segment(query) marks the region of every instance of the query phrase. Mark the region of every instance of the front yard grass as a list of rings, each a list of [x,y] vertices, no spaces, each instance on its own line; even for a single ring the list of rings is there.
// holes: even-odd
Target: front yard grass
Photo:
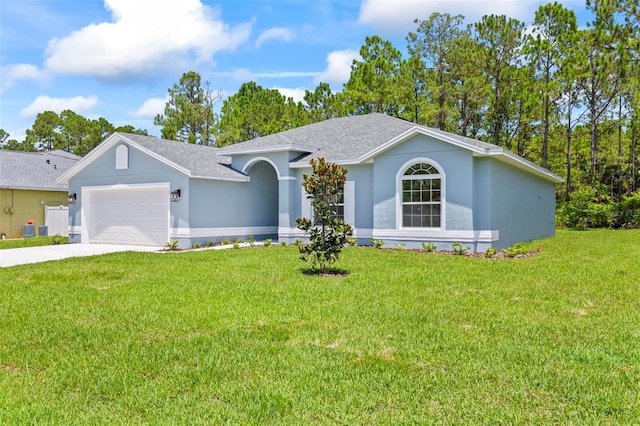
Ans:
[[[640,231],[591,230],[587,231],[559,231],[557,237],[528,244],[541,253],[525,259],[490,259],[367,248],[345,248],[337,267],[350,271],[348,277],[322,277],[306,275],[296,247],[282,247],[174,253],[121,253],[0,269],[0,424],[337,424],[635,424],[640,417]]]
[[[0,240],[0,250],[4,249],[8,249],[29,247],[42,246],[56,244],[67,244],[69,238],[57,235],[55,236],[40,236],[28,238],[13,239],[5,240]]]

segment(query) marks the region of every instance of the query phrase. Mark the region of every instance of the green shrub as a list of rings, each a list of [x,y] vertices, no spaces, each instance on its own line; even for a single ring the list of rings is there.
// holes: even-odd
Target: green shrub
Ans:
[[[508,257],[512,258],[517,256],[518,255],[526,254],[527,250],[524,244],[522,243],[517,243],[506,249],[502,249],[502,252]]]
[[[370,241],[372,244],[374,248],[380,249],[384,245],[384,241],[383,240],[375,239],[370,239]]]
[[[352,247],[357,246],[358,240],[357,238],[349,238],[347,241],[348,245]]]
[[[199,243],[194,243],[193,246],[194,249],[197,249],[202,247],[203,246]]]
[[[436,251],[437,246],[436,245],[434,242],[429,242],[427,243],[423,242],[422,245],[423,250],[424,250],[427,252],[432,252]]]
[[[251,247],[255,247],[255,243],[256,241],[254,236],[252,235],[250,235],[248,241],[248,242],[250,246]]]
[[[461,242],[457,242],[452,244],[452,249],[454,254],[457,255],[466,255],[467,251],[471,248],[468,246],[464,247]]]
[[[173,240],[171,241],[166,243],[164,247],[166,251],[167,250],[171,250],[169,251],[177,250],[178,248],[178,240]]]
[[[222,245],[226,245],[231,244],[231,241],[227,238],[226,238],[222,240],[221,243]]]
[[[58,234],[57,234],[52,237],[51,236],[51,241],[52,245],[57,245],[64,244],[65,242],[66,237],[64,237]]]
[[[271,245],[272,241],[272,239],[270,238],[268,238],[264,240],[264,247],[269,247]]]

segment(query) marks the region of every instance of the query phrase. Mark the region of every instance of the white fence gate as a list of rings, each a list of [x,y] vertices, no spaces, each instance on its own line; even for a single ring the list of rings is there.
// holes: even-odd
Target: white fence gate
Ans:
[[[45,224],[48,228],[48,235],[52,236],[55,235],[68,236],[69,220],[68,207],[60,205],[61,206],[45,206]]]

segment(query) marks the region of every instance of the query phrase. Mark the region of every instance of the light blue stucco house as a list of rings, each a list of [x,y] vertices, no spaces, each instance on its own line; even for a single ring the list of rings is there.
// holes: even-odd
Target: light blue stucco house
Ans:
[[[402,242],[408,247],[419,247],[422,242],[433,242],[444,249],[459,241],[476,251],[510,246],[517,242],[553,236],[555,231],[555,185],[562,181],[560,177],[500,147],[380,114],[371,114],[331,119],[219,149],[123,133],[114,133],[59,179],[69,185],[70,198],[76,201],[69,206],[70,242],[130,243],[161,246],[174,239],[182,247],[235,238],[275,238],[288,242],[305,236],[295,227],[296,218],[311,215],[310,203],[301,186],[303,174],[310,173],[309,159],[321,156],[349,170],[340,212],[353,227],[360,244],[368,244],[370,239],[384,240],[389,247]]]

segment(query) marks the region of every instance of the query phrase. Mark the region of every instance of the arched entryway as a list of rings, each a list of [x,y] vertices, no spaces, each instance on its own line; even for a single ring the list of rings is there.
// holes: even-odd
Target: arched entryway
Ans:
[[[262,226],[274,227],[276,236],[279,219],[279,187],[278,174],[274,164],[270,161],[266,159],[257,159],[247,165],[245,172],[250,178],[248,185],[248,190],[251,201],[252,209],[251,216],[252,226]]]

